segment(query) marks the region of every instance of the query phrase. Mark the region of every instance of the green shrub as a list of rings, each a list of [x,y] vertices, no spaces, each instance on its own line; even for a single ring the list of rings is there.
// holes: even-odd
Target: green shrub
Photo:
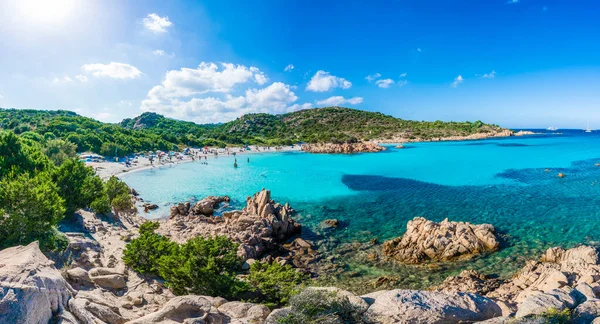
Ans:
[[[281,265],[276,262],[270,263],[254,262],[250,268],[250,273],[247,279],[250,285],[260,296],[260,301],[265,302],[270,306],[285,305],[291,296],[296,293],[299,286],[309,279],[309,275],[300,272],[288,265]]]
[[[193,238],[186,243],[172,249],[172,254],[162,256],[158,261],[158,268],[160,276],[165,279],[167,285],[177,294],[194,294],[216,296],[221,296],[227,298],[233,298],[247,290],[246,285],[234,277],[241,267],[241,261],[237,255],[237,245],[224,236],[208,239],[200,237]]]
[[[41,240],[40,244],[43,248],[51,250],[60,248],[61,246],[55,237],[55,227],[64,216],[65,211],[64,200],[60,197],[56,186],[47,172],[43,172],[31,177],[27,172],[13,178],[7,177],[0,181],[0,204],[3,210],[0,219],[0,248],[16,245],[24,245],[36,240]]]
[[[123,254],[123,262],[138,272],[144,274],[149,273],[158,275],[158,259],[163,256],[170,255],[177,244],[171,241],[167,238],[154,232],[159,226],[158,222],[146,222],[140,226],[140,236],[127,244]]]
[[[129,192],[129,187],[122,181],[113,175],[104,185],[105,192],[116,216],[118,217],[118,213],[122,211],[126,211],[132,208],[133,206]]]
[[[544,323],[553,324],[566,324],[571,323],[571,313],[570,309],[566,308],[561,311],[553,307],[549,309],[544,313],[536,317],[543,319]]]
[[[77,209],[90,207],[93,201],[104,195],[104,189],[102,180],[95,174],[92,168],[87,166],[82,162],[75,159],[66,159],[60,167],[56,168],[53,174],[53,179],[58,187],[60,195],[65,199],[67,211],[67,214],[73,214]]]
[[[291,313],[277,320],[278,323],[285,324],[296,324],[317,323],[321,324],[346,323],[363,323],[361,315],[356,307],[351,304],[347,297],[338,296],[334,293],[320,290],[308,289],[290,298]]]
[[[77,145],[70,142],[66,140],[58,139],[47,140],[43,152],[56,166],[60,166],[62,163],[68,159],[76,157],[76,151]]]
[[[99,214],[105,215],[109,213],[110,213],[111,209],[110,201],[108,200],[108,196],[104,193],[103,193],[98,197],[90,204],[90,208],[95,212]]]

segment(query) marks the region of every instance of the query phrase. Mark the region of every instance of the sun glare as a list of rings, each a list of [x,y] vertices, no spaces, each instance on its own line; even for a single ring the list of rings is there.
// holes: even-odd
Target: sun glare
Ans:
[[[20,0],[17,5],[17,10],[22,19],[32,23],[45,24],[60,24],[71,17],[77,4],[77,0]]]

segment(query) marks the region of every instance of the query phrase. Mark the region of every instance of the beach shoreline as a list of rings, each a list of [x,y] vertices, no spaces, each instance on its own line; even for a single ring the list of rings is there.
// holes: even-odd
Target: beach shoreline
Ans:
[[[91,166],[102,179],[107,179],[113,176],[119,177],[125,174],[142,171],[158,167],[181,164],[182,163],[194,162],[189,155],[186,155],[183,160],[179,160],[171,162],[169,161],[164,162],[159,165],[151,165],[149,160],[143,157],[139,157],[132,162],[133,166],[126,167],[123,162],[86,162],[86,165]],[[508,130],[502,132],[492,133],[478,133],[465,136],[454,136],[430,139],[420,139],[422,138],[411,139],[402,137],[390,139],[378,139],[371,141],[379,145],[396,145],[410,143],[419,143],[442,142],[454,141],[458,142],[465,141],[472,141],[525,136],[530,135],[536,135],[539,133],[527,132],[515,132]],[[236,152],[236,156],[241,155],[268,153],[293,152],[302,152],[302,145],[295,145],[293,146],[283,146],[276,150],[272,148],[254,146],[250,146],[250,150]],[[228,152],[224,149],[218,149],[219,155],[224,156]],[[210,154],[203,154],[200,156],[215,156]]]
[[[137,157],[131,161],[132,166],[128,167],[124,165],[124,162],[112,162],[108,161],[102,162],[85,162],[86,165],[92,167],[98,176],[105,180],[113,176],[120,177],[126,174],[143,171],[154,168],[161,168],[165,166],[170,166],[192,162],[198,162],[202,157],[213,158],[216,156],[212,153],[207,154],[200,154],[199,159],[193,158],[189,155],[185,155],[183,159],[171,161],[164,159],[160,164],[155,160],[153,165],[147,157]],[[263,147],[250,146],[250,150],[240,151],[235,152],[236,156],[242,156],[256,154],[263,154],[287,152],[301,152],[301,146],[297,145],[293,146],[283,146],[278,149]],[[227,155],[227,151],[223,149],[218,149],[218,156],[233,157],[234,155],[232,154]]]

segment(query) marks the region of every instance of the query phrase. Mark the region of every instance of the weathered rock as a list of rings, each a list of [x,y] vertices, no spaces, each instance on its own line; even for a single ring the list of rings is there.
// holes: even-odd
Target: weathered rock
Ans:
[[[518,305],[518,309],[515,316],[518,318],[524,317],[532,315],[537,315],[545,313],[550,309],[555,309],[561,311],[570,306],[568,305],[575,306],[564,301],[558,296],[554,294],[540,292],[527,298],[521,303]],[[569,299],[568,302],[572,302]]]
[[[571,293],[574,298],[576,299],[578,304],[585,302],[587,300],[595,299],[596,295],[592,287],[587,283],[583,282],[584,283],[579,283],[573,290]]]
[[[266,319],[264,323],[267,324],[275,324],[279,323],[279,320],[289,315],[292,311],[290,307],[285,307],[287,308],[276,309],[271,312]]]
[[[596,318],[600,318],[600,300],[596,299],[590,299],[576,307],[572,315],[573,323],[578,324],[583,324],[592,323]]]
[[[69,301],[69,309],[78,319],[84,323],[99,323],[120,324],[125,322],[125,320],[118,312],[111,308],[104,305],[92,302],[87,299],[79,298],[74,298]]]
[[[241,302],[234,301],[225,303],[218,307],[218,311],[232,319],[245,319],[251,322],[262,322],[266,319],[270,312],[267,306]]]
[[[552,248],[547,250],[542,257],[540,261],[528,261],[525,265],[513,279],[507,282],[494,291],[487,296],[515,303],[521,303],[527,298],[539,292],[545,292],[559,288],[570,289],[578,285],[578,283],[593,283],[600,278],[600,268],[598,254],[595,248],[587,246],[582,246],[566,250],[559,248]],[[577,297],[577,292],[572,293]]]
[[[109,275],[102,275],[91,277],[92,281],[97,285],[104,288],[109,289],[121,289],[127,287],[126,281],[124,276],[116,274]]]
[[[279,253],[285,253],[282,245],[289,238],[299,233],[302,227],[290,217],[296,212],[287,204],[282,205],[271,200],[269,191],[264,189],[251,197],[247,197],[247,206],[242,210],[227,212],[218,217],[211,216],[213,212],[210,208],[216,208],[220,203],[229,201],[229,197],[208,197],[197,203],[186,217],[175,217],[162,224],[158,232],[168,236],[178,242],[184,242],[196,236],[211,237],[217,235],[223,235],[240,244],[238,254],[243,260],[250,259],[257,259],[270,252]]]
[[[365,313],[365,319],[370,323],[452,323],[482,321],[501,315],[501,308],[493,301],[480,295],[469,293],[448,293],[429,291],[403,290],[388,290],[362,296],[371,305]]]
[[[450,222],[446,219],[440,223],[429,221],[421,217],[417,217],[407,223],[407,231],[403,236],[383,243],[383,255],[403,263],[414,264],[430,261],[450,261],[470,258],[475,255],[497,250],[500,245],[494,234],[495,230],[493,226],[488,224],[476,225],[463,222]]]
[[[176,205],[171,206],[170,211],[170,218],[173,218],[177,216],[187,216],[188,213],[190,209],[190,205],[189,201],[184,203],[180,203]]]
[[[59,313],[66,308],[68,301],[72,297],[73,290],[62,276],[59,271],[54,268],[52,261],[48,260],[40,250],[37,241],[25,246],[16,246],[0,251],[0,323],[47,323],[53,315]]]
[[[211,311],[212,306],[209,300],[201,296],[189,295],[177,297],[170,300],[158,311],[129,322],[127,323],[131,324],[160,323],[181,323],[188,319],[201,318],[205,318]]]
[[[75,283],[79,284],[83,284],[83,285],[92,283],[92,281],[87,271],[86,270],[79,267],[75,267],[77,268],[70,269],[66,271],[68,279]]]
[[[459,275],[450,277],[444,280],[444,282],[438,286],[432,287],[431,290],[438,290],[446,292],[470,292],[484,295],[498,288],[503,282],[502,280],[495,278],[491,278],[474,270],[464,270]]]
[[[126,277],[122,269],[118,268],[107,268],[99,267],[91,269],[88,273],[92,281],[97,285],[104,288],[109,289],[121,289],[127,287],[126,281]]]
[[[376,143],[372,142],[359,142],[357,143],[346,143],[340,144],[328,143],[306,144],[301,147],[302,151],[313,153],[339,153],[346,154],[366,152],[379,152],[386,149],[385,147],[381,146]]]
[[[339,225],[339,220],[335,219],[327,219],[323,221],[321,226],[326,229],[329,228],[337,228]]]
[[[190,210],[192,214],[196,215],[213,216],[214,210],[219,207],[220,204],[224,202],[229,202],[230,198],[226,196],[220,196],[222,197],[214,196],[209,196],[198,202],[193,206],[191,210]]]

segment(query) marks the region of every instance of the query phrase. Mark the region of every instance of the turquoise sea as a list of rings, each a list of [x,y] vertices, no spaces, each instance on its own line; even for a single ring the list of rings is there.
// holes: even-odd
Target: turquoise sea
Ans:
[[[396,266],[374,266],[355,260],[347,260],[347,278],[339,279],[358,284],[381,275],[397,276],[401,287],[424,288],[466,268],[475,268],[485,273],[509,276],[519,269],[526,260],[539,257],[544,250],[553,246],[570,247],[581,243],[594,244],[600,240],[600,168],[594,164],[600,163],[600,132],[585,133],[581,130],[560,130],[561,134],[552,134],[537,130],[546,134],[512,138],[458,142],[413,143],[400,150],[388,145],[385,152],[348,155],[322,155],[297,152],[238,155],[238,169],[233,168],[233,156],[208,157],[208,166],[195,162],[125,174],[122,179],[136,189],[144,200],[159,204],[161,209],[146,216],[150,218],[166,216],[171,202],[200,199],[208,195],[229,195],[233,200],[233,207],[243,207],[247,196],[263,188],[270,189],[275,200],[290,203],[300,214],[296,217],[304,227],[303,236],[317,241],[323,237],[318,225],[323,219],[336,218],[342,221],[343,227],[329,233],[340,244],[347,242],[367,242],[376,236],[381,241],[402,235],[409,220],[418,215],[437,221],[445,219],[493,224],[504,239],[503,248],[498,252],[469,261],[432,267]],[[565,173],[564,179],[557,176],[558,172]]]

